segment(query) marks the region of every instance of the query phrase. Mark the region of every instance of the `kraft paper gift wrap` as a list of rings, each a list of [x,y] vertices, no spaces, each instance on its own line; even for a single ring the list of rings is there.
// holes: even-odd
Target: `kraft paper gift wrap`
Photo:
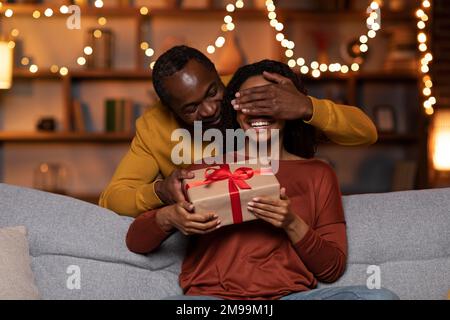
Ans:
[[[194,170],[195,178],[184,180],[184,188],[189,200],[195,205],[195,212],[213,212],[217,213],[223,226],[257,219],[254,215],[247,210],[247,205],[254,197],[261,196],[268,196],[276,198],[280,198],[280,185],[270,168],[265,168],[258,165],[244,164],[224,164],[222,165],[215,165],[199,170]]]

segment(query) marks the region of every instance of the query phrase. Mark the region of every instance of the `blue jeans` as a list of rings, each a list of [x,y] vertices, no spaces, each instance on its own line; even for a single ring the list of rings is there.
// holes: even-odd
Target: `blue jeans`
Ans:
[[[399,300],[399,297],[391,291],[383,288],[379,289],[369,289],[365,286],[344,286],[342,287],[334,287],[317,289],[289,294],[279,299],[282,300]],[[166,300],[221,300],[220,298],[211,296],[199,296],[179,295],[166,298]]]

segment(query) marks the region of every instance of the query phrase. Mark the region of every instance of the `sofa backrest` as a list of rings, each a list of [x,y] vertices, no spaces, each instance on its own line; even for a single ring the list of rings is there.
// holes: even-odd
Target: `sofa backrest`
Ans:
[[[181,292],[177,280],[187,239],[178,232],[170,237],[156,253],[145,256],[133,254],[126,249],[124,238],[132,218],[121,217],[106,209],[71,198],[0,183],[0,227],[23,225],[27,227],[36,282],[42,296],[49,299],[107,299],[111,298],[156,299]],[[401,298],[445,299],[450,288],[450,189],[435,189],[431,190],[349,196],[343,197],[349,243],[348,268],[343,277],[334,285],[365,285],[369,276],[367,270],[370,265],[379,266],[381,273],[381,285],[396,292]],[[83,288],[80,290],[67,289],[67,268],[72,265],[81,266]]]

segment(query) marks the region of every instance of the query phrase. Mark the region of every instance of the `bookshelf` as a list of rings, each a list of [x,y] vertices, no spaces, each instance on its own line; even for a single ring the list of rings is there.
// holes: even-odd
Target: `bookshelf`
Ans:
[[[204,9],[183,9],[179,8],[151,9],[148,15],[140,15],[139,8],[126,6],[98,8],[82,5],[81,10],[82,16],[94,18],[104,16],[113,19],[132,19],[137,25],[129,30],[137,35],[134,43],[133,68],[127,69],[97,70],[82,69],[70,71],[67,76],[40,70],[34,74],[25,69],[16,69],[13,76],[14,81],[18,80],[24,83],[46,81],[58,84],[61,89],[61,108],[63,117],[61,130],[53,133],[10,131],[0,131],[0,149],[7,144],[29,144],[50,145],[54,144],[103,145],[107,148],[112,145],[128,145],[133,138],[133,134],[122,133],[78,132],[73,131],[74,118],[73,105],[75,99],[74,88],[78,86],[94,86],[113,81],[122,83],[151,82],[151,70],[143,68],[145,59],[139,45],[144,39],[143,24],[151,24],[156,19],[178,20],[187,24],[200,21],[220,21],[224,15],[224,10],[212,7]],[[320,87],[330,83],[336,84],[342,88],[347,102],[352,105],[361,105],[360,88],[378,84],[399,84],[411,87],[418,84],[419,75],[414,72],[404,72],[362,71],[356,74],[325,73],[318,79],[303,75],[306,84]],[[408,154],[413,150],[411,158],[423,152],[427,137],[426,132],[426,120],[419,104],[410,107],[419,115],[417,130],[393,134],[380,134],[376,146],[406,150]],[[313,24],[322,22],[351,23],[364,21],[366,14],[363,10],[352,10],[332,12],[309,11],[277,8],[277,14],[289,29],[289,21],[297,20]],[[43,12],[46,8],[52,8],[55,16],[63,17],[57,6],[38,4],[4,4],[0,9],[1,14],[9,8],[14,9],[14,15],[21,18],[28,17],[36,10]],[[244,8],[233,13],[233,17],[238,21],[248,20],[256,23],[267,24],[267,14],[265,10],[254,8]],[[414,11],[394,12],[383,10],[382,15],[384,23],[406,24],[415,27]],[[95,199],[97,195],[81,194],[76,196],[83,199]],[[267,34],[274,48],[279,46],[272,34]],[[426,187],[426,181],[422,179],[417,183],[417,187]],[[285,61],[280,52],[278,59]],[[8,95],[7,91],[1,95]]]

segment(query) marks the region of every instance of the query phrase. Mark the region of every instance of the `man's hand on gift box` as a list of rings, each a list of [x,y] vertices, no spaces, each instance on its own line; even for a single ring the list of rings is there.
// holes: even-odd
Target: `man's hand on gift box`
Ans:
[[[190,171],[183,169],[176,169],[167,177],[163,180],[158,180],[155,185],[155,191],[158,196],[163,203],[168,204],[174,204],[178,202],[186,200],[182,190],[182,183],[183,179],[190,179],[195,177],[194,173]]]
[[[218,218],[218,215],[213,212],[201,213],[193,213],[194,205],[186,201],[181,201],[176,204],[164,207],[159,210],[156,217],[158,223],[164,231],[169,232],[176,228],[185,235],[201,234],[205,234],[213,231],[220,227],[221,222]]]
[[[302,239],[310,227],[297,215],[293,213],[290,208],[290,201],[286,194],[286,188],[281,188],[279,200],[272,197],[261,197],[253,198],[251,202],[248,203],[248,210],[253,213],[257,217],[269,223],[278,228],[284,229],[288,235],[292,243],[296,243]]]

